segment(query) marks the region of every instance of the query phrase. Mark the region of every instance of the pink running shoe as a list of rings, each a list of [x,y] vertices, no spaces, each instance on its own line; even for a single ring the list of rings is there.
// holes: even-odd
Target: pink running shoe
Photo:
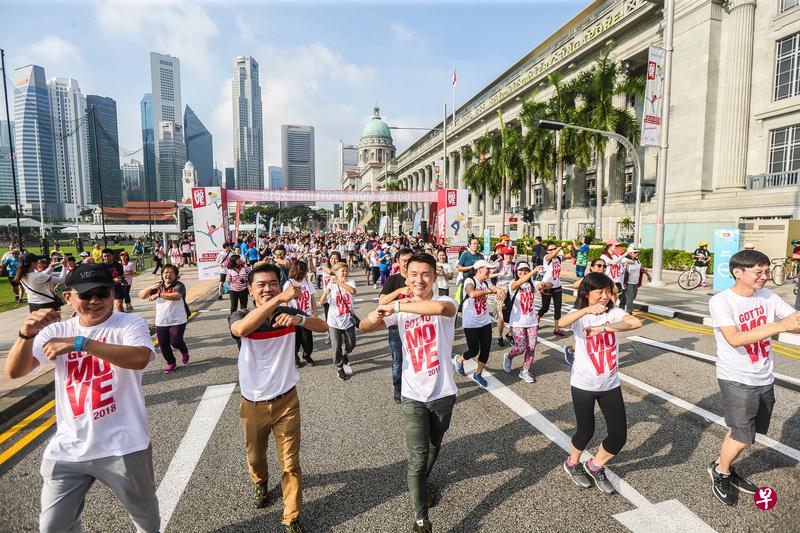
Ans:
[[[189,363],[190,358],[188,352],[183,354],[182,355],[182,363],[185,365]]]
[[[164,374],[170,374],[178,367],[174,364],[168,364],[164,371]]]

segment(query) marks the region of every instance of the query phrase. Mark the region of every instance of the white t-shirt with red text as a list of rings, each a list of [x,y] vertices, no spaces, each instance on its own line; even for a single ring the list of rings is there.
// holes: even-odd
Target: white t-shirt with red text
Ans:
[[[91,327],[80,326],[78,317],[46,326],[36,337],[33,344],[33,356],[41,366],[55,365],[56,432],[45,449],[44,458],[49,460],[75,462],[124,455],[145,449],[150,445],[150,436],[141,381],[143,370],[122,369],[86,352],[68,352],[51,361],[43,354],[43,346],[52,338],[83,336],[95,341],[117,345],[146,347],[151,351],[150,360],[155,358],[154,346],[146,322],[137,315],[115,312],[104,323]]]
[[[315,291],[310,282],[305,278],[299,285],[301,293],[299,298],[291,300],[288,305],[301,311],[310,316],[312,311],[311,304],[311,299],[313,296]],[[284,291],[288,286],[292,285],[292,281],[287,281],[283,287]]]
[[[551,283],[553,289],[560,288],[562,284],[560,278],[562,264],[561,266],[562,256],[560,255],[555,255],[550,261],[544,260],[545,271],[542,278],[542,282],[547,282]]]
[[[333,282],[329,286],[329,294],[328,298],[329,308],[327,319],[327,324],[331,327],[342,330],[347,329],[354,325],[352,319],[353,303],[353,298],[351,294]],[[354,280],[348,279],[345,283],[351,287],[356,288],[356,284]]]
[[[748,331],[757,327],[778,321],[792,314],[796,310],[769,289],[759,289],[750,297],[741,296],[728,289],[713,296],[708,302],[715,336],[717,351],[716,375],[718,379],[728,380],[752,386],[762,386],[771,384],[774,380],[773,373],[773,359],[769,337],[751,345],[734,348],[726,341],[720,330],[721,327],[734,326],[740,331]]]
[[[385,326],[397,326],[402,344],[403,357],[402,362],[401,395],[407,398],[422,402],[428,402],[456,394],[457,388],[454,378],[454,369],[450,362],[452,355],[456,317],[430,316],[401,312],[384,317]],[[456,309],[458,305],[452,298],[445,296],[434,296],[432,300],[450,302]]]
[[[462,324],[464,328],[479,328],[491,323],[491,318],[488,308],[488,295],[485,294],[476,298],[467,297],[467,285],[473,285],[474,290],[486,290],[490,287],[488,281],[480,282],[471,276],[465,280],[463,289],[465,298],[462,309]]]
[[[589,337],[585,337],[585,328],[612,324],[621,321],[626,314],[621,308],[614,308],[607,312],[599,315],[587,315],[572,324],[571,328],[574,332],[575,342],[575,357],[571,372],[570,385],[579,389],[589,391],[607,391],[620,386],[617,361],[619,352],[619,346],[618,333],[610,331]]]
[[[512,298],[513,304],[510,315],[509,327],[529,327],[538,326],[538,318],[534,304],[534,298],[536,290],[534,284],[529,281],[524,283],[515,291],[511,291],[508,295]]]
[[[599,258],[604,261],[606,265],[606,275],[616,284],[622,284],[625,269],[620,257],[616,255],[604,254]]]

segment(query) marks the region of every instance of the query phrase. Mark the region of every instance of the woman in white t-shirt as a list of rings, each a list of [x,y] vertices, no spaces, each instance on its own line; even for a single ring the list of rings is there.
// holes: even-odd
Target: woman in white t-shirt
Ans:
[[[348,356],[352,352],[356,345],[354,316],[353,311],[354,296],[357,292],[355,281],[349,278],[349,269],[345,262],[337,262],[333,268],[336,277],[331,279],[327,289],[323,292],[323,300],[329,302],[330,306],[327,317],[327,323],[330,327],[331,341],[331,347],[334,354],[334,360],[339,379],[344,380],[350,379],[348,375],[344,370],[344,366],[349,364]]]
[[[300,297],[289,302],[289,306],[297,309],[309,317],[317,317],[317,305],[314,295],[315,291],[311,282],[307,279],[308,269],[307,263],[300,261],[293,261],[288,274],[288,278],[283,287],[284,291],[288,286],[296,286],[300,288]],[[315,363],[311,356],[313,349],[313,339],[312,332],[305,328],[298,326],[296,330],[295,341],[295,364],[298,369],[308,364],[314,367]],[[301,347],[303,351],[303,358],[305,362],[301,361],[299,354]]]
[[[323,264],[322,267],[322,276],[321,287],[323,292],[320,298],[320,302],[323,306],[324,315],[326,320],[328,315],[329,307],[327,290],[330,285],[331,281],[335,279],[334,267],[338,263],[342,261],[342,257],[340,253],[335,251],[330,253],[327,265]],[[326,344],[330,344],[330,332],[327,332],[325,340]]]
[[[600,257],[606,264],[606,275],[614,282],[618,295],[620,307],[624,307],[626,303],[624,287],[625,288],[624,282],[625,266],[622,261],[624,257],[624,251],[618,254],[617,250],[618,242],[612,239],[608,241],[601,253]]]
[[[606,477],[604,468],[607,462],[619,453],[627,440],[627,421],[618,372],[619,341],[617,333],[636,329],[642,326],[640,320],[615,307],[613,300],[613,282],[606,275],[593,272],[586,275],[578,290],[574,310],[561,320],[562,327],[571,327],[575,337],[575,359],[572,366],[570,383],[573,405],[576,416],[576,431],[572,438],[571,452],[563,467],[576,485],[587,488],[594,484],[604,493],[611,494],[615,490]],[[594,434],[595,422],[594,416],[595,402],[599,405],[606,422],[608,435],[592,458],[582,465],[579,458]]]
[[[173,242],[171,247],[169,251],[170,263],[178,268],[182,267],[183,259],[183,253],[179,247],[177,242]]]
[[[453,267],[448,263],[446,252],[440,249],[437,253],[436,283],[439,296],[449,296],[449,283],[453,278],[454,272]]]
[[[56,275],[50,274],[57,263],[48,264],[46,257],[38,257],[31,253],[25,253],[22,257],[14,279],[23,287],[27,296],[30,312],[42,309],[60,309],[62,303],[60,298],[55,295],[55,287],[66,279],[67,271],[66,267],[67,257],[63,256],[61,260],[61,272]]]
[[[512,305],[510,310],[508,324],[512,333],[514,346],[503,358],[503,368],[506,373],[511,373],[513,357],[524,354],[523,367],[518,376],[529,384],[536,381],[530,370],[533,360],[537,341],[538,317],[535,310],[534,299],[536,291],[549,287],[550,283],[534,282],[532,278],[535,272],[527,262],[521,261],[516,266],[514,278],[509,287]]]
[[[155,320],[156,332],[160,350],[167,363],[164,373],[171,374],[177,367],[176,360],[172,348],[178,349],[182,356],[182,363],[185,365],[189,363],[189,351],[184,339],[185,330],[188,320],[188,307],[185,301],[186,289],[183,283],[178,281],[179,271],[176,265],[165,265],[162,270],[162,278],[161,282],[148,286],[139,293],[140,298],[155,302],[156,306]]]
[[[130,292],[132,287],[134,275],[136,271],[135,263],[130,261],[130,258],[128,252],[124,251],[120,253],[120,263],[122,267],[125,283],[123,286],[123,297],[127,312],[133,311],[133,307],[131,303]]]

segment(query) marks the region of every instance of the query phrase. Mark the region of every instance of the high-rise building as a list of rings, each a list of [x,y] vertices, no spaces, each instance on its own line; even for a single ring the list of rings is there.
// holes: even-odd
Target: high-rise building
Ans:
[[[213,179],[213,146],[212,135],[199,119],[191,108],[187,105],[185,109],[184,118],[185,141],[186,147],[186,159],[192,163],[197,174],[197,182],[200,187],[210,186]]]
[[[174,122],[170,121],[162,121],[158,126],[156,141],[160,155],[157,164],[159,180],[159,200],[163,201],[170,200],[180,201],[182,189],[181,181],[183,168],[186,162],[186,152],[182,127]]]
[[[86,100],[81,92],[78,82],[72,78],[50,78],[48,83],[54,132],[54,142],[58,195],[63,217],[71,219],[77,218],[81,209],[91,203],[92,191],[88,154],[88,134],[86,106]]]
[[[310,126],[281,125],[283,182],[288,190],[315,190],[315,184],[314,128]],[[310,202],[301,202],[293,204],[307,204]]]
[[[233,167],[225,167],[225,178],[224,187],[227,189],[236,189],[235,175],[235,171]]]
[[[11,123],[11,138],[9,138],[8,125],[7,121],[0,120],[0,205],[15,205],[14,197],[12,164],[11,153],[12,142],[14,133],[14,122]]]
[[[272,190],[277,190],[284,189],[283,176],[282,167],[276,166],[268,166],[269,186],[268,188]]]
[[[234,59],[234,71],[232,88],[233,116],[233,139],[235,180],[237,189],[261,189],[265,188],[261,91],[259,83],[259,71],[258,64],[255,59],[249,56],[239,56]]]
[[[157,199],[157,168],[155,160],[155,129],[153,119],[153,105],[151,93],[146,93],[143,97],[140,103],[143,150],[143,169],[144,175],[143,192],[144,200],[148,200],[153,201]]]
[[[146,201],[144,190],[144,169],[142,163],[137,160],[131,160],[122,164],[121,168],[123,185],[123,192],[125,196],[126,203],[132,201]]]
[[[120,165],[116,102],[111,98],[94,95],[86,95],[89,142],[89,157],[92,203],[100,204],[102,195],[102,203],[106,206],[122,206],[122,185]]]
[[[21,207],[22,213],[28,215],[55,217],[59,216],[53,136],[52,116],[49,96],[44,68],[36,65],[29,65],[14,70],[15,98],[15,155]]]
[[[213,171],[213,178],[211,183],[210,186],[215,187],[220,187],[222,183],[223,179],[223,175],[221,170],[214,168]]]
[[[162,200],[175,200],[180,194],[180,176],[183,166],[182,162],[177,169],[177,189],[173,161],[181,160],[185,163],[186,154],[183,133],[180,74],[180,62],[178,58],[172,56],[151,52],[150,57],[152,93],[152,117],[154,129],[156,169],[156,179],[157,199]],[[175,127],[168,127],[167,144],[163,146],[159,142],[164,123],[171,123]],[[182,150],[179,154],[172,151],[178,147]],[[162,169],[167,169],[167,174],[162,175]],[[181,139],[175,139],[176,135],[181,135]]]

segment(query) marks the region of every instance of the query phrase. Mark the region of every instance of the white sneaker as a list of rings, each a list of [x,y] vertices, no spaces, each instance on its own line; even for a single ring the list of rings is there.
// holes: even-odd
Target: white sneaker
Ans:
[[[535,383],[536,381],[535,377],[530,374],[529,372],[523,370],[519,372],[519,377],[523,380],[528,383]]]
[[[507,373],[511,373],[512,371],[512,362],[510,358],[509,360],[509,352],[508,352],[503,355],[503,370]]]
[[[328,346],[329,345],[331,341],[329,332],[327,335],[326,333],[325,342]]]

